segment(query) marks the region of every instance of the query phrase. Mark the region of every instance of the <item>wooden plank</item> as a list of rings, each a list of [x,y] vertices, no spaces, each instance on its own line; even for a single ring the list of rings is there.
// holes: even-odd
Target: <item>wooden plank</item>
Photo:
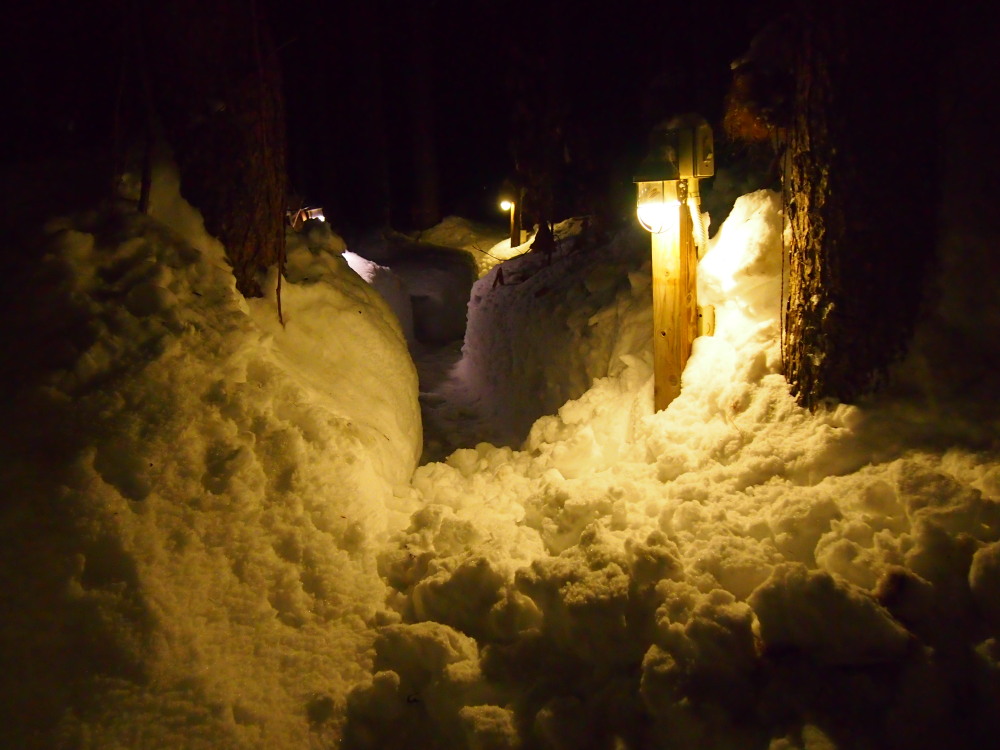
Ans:
[[[690,355],[693,340],[697,334],[698,319],[696,293],[696,278],[697,262],[690,211],[683,205],[679,207],[679,221],[662,233],[652,235],[652,249],[654,349],[654,409],[659,411],[667,407],[680,393],[681,374]]]

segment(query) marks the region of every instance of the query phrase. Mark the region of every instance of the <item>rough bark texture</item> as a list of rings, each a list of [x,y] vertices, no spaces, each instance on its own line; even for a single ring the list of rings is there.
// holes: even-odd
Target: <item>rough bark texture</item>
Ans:
[[[925,277],[934,246],[937,165],[934,115],[937,91],[932,42],[916,10],[902,13],[895,3],[861,9],[822,0],[802,0],[798,4],[794,96],[785,157],[785,209],[791,237],[788,252],[788,279],[782,349],[787,377],[800,404],[813,408],[828,398],[850,402],[876,386],[893,360],[906,350],[919,309]]]
[[[178,161],[183,195],[202,212],[207,230],[223,243],[240,291],[246,296],[262,296],[257,274],[283,258],[286,185],[284,118],[277,59],[262,27],[255,0],[178,0],[149,10],[150,61],[154,74],[154,93],[168,139]]]

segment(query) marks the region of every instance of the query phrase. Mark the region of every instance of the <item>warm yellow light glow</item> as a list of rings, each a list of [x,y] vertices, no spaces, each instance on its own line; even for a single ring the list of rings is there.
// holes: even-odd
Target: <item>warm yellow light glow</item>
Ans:
[[[504,199],[500,203],[500,208],[504,211],[510,211],[514,205],[512,201]]]
[[[676,202],[672,205],[662,202],[657,203],[648,203],[637,207],[637,215],[640,222],[646,229],[655,234],[663,233],[668,230],[672,223],[676,222],[678,216],[676,210]]]
[[[653,181],[638,183],[637,215],[640,222],[648,231],[657,234],[667,231],[678,221],[678,204],[675,181]]]

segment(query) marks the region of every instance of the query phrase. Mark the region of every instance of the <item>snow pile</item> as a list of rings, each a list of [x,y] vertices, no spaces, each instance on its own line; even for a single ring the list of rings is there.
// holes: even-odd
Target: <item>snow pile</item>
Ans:
[[[436,245],[467,250],[472,256],[476,264],[478,277],[481,277],[498,263],[513,256],[509,251],[510,247],[509,232],[498,231],[494,226],[487,226],[458,216],[447,216],[435,226],[420,233],[419,241]]]
[[[410,343],[414,338],[413,306],[409,291],[405,283],[388,268],[366,259],[350,251],[343,251],[343,257],[350,267],[380,294],[395,314],[406,340]]]
[[[493,269],[473,286],[462,356],[449,382],[441,388],[446,403],[430,418],[454,426],[451,446],[471,445],[482,440],[505,445],[520,445],[537,417],[557,411],[567,400],[581,396],[597,378],[618,373],[624,366],[622,355],[644,350],[651,326],[648,238],[632,232],[620,236],[612,246],[597,244],[581,220],[570,220],[556,226],[557,247],[550,257],[538,252],[525,253]]]
[[[796,406],[779,371],[778,326],[781,275],[780,197],[764,191],[740,198],[702,263],[700,301],[717,306],[717,336],[697,340],[680,395],[664,412],[651,413],[651,369],[641,326],[648,324],[648,271],[628,271],[620,243],[604,257],[562,250],[550,265],[531,255],[503,266],[512,284],[493,287],[491,274],[474,291],[461,383],[485,400],[498,388],[516,417],[503,421],[500,404],[490,410],[511,435],[522,403],[567,370],[583,379],[591,362],[602,361],[608,372],[582,395],[535,423],[521,450],[480,444],[418,469],[412,481],[422,506],[379,556],[379,570],[392,591],[375,646],[373,677],[349,696],[346,748],[454,748],[924,748],[984,746],[999,729],[995,708],[1000,697],[1000,501],[1000,456],[959,446],[938,450],[907,440],[908,423],[869,409],[841,406],[811,415]],[[488,339],[483,320],[496,320],[510,318],[504,332]]]
[[[5,489],[0,524],[0,584],[3,600],[0,744],[6,747],[297,747],[338,735],[345,693],[363,676],[372,635],[366,624],[384,594],[373,553],[394,519],[421,448],[416,378],[399,326],[379,296],[342,261],[333,238],[292,243],[282,298],[286,327],[279,325],[274,299],[245,301],[237,293],[221,252],[171,185],[159,181],[152,200],[157,217],[95,214],[50,222],[35,276],[19,285],[18,324],[9,329],[2,420],[11,427],[0,452],[0,483]]]
[[[287,236],[287,254],[286,273],[291,280],[310,283],[322,278],[322,267],[318,271],[312,267],[314,262],[333,263],[326,256],[341,255],[349,267],[375,289],[392,310],[407,341],[412,341],[414,333],[413,313],[409,290],[405,282],[388,268],[348,250],[345,241],[333,232],[326,221],[308,220],[300,232],[290,232]]]
[[[770,750],[981,747],[996,735],[1000,681],[1000,459],[978,441],[991,424],[918,422],[922,350],[901,370],[912,378],[887,401],[810,413],[797,408],[780,373],[778,323],[782,263],[778,196],[764,191],[740,198],[701,264],[699,299],[716,307],[717,335],[697,340],[680,396],[664,412],[651,413],[649,238],[626,234],[603,246],[579,223],[562,224],[552,259],[531,252],[493,271],[475,286],[464,356],[442,407],[458,439],[485,432],[512,438],[519,449],[470,442],[443,461],[413,469],[421,446],[415,375],[400,326],[381,296],[346,264],[342,243],[325,229],[299,235],[290,246],[281,327],[273,300],[244,301],[196,215],[163,183],[153,196],[158,218],[97,214],[50,222],[38,272],[6,300],[20,315],[7,330],[4,400],[0,480],[6,492],[0,522],[0,590],[3,594],[0,742],[3,746],[355,748],[730,748]],[[392,276],[358,258],[355,265],[375,284]]]

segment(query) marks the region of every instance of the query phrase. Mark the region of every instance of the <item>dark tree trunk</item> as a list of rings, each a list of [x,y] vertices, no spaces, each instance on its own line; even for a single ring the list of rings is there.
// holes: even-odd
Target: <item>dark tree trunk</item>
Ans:
[[[430,45],[428,39],[429,30],[425,15],[428,11],[425,3],[409,0],[408,5],[410,41],[410,63],[408,79],[415,191],[413,206],[413,223],[417,229],[424,229],[432,226],[440,220],[439,185],[436,151],[434,139],[433,94],[431,84],[432,70]]]
[[[237,288],[246,296],[262,296],[257,274],[283,259],[286,183],[284,115],[277,59],[258,13],[257,0],[177,0],[149,7],[147,32],[158,112],[179,165],[182,193],[203,215],[207,231],[222,242],[236,278]]]
[[[364,228],[389,226],[392,218],[388,154],[389,150],[383,93],[383,24],[381,3],[371,1],[348,3],[344,9],[342,32],[348,55],[340,57],[342,64],[349,66],[346,75],[348,118],[346,138],[351,152],[344,155],[346,164],[340,175],[347,217],[352,223]]]
[[[905,351],[919,310],[925,277],[934,248],[937,166],[935,111],[938,91],[933,38],[916,9],[868,4],[863,8],[820,0],[801,0],[797,5],[795,88],[785,156],[785,211],[792,232],[788,252],[788,282],[782,346],[786,375],[799,402],[813,409],[827,398],[850,402],[878,385],[892,361]]]
[[[562,176],[565,145],[564,130],[569,108],[565,95],[564,63],[560,2],[546,6],[531,6],[521,20],[526,31],[511,38],[510,66],[506,76],[511,116],[511,149],[518,184],[523,188],[522,227],[530,229],[534,225],[542,226],[556,219],[558,190]]]

